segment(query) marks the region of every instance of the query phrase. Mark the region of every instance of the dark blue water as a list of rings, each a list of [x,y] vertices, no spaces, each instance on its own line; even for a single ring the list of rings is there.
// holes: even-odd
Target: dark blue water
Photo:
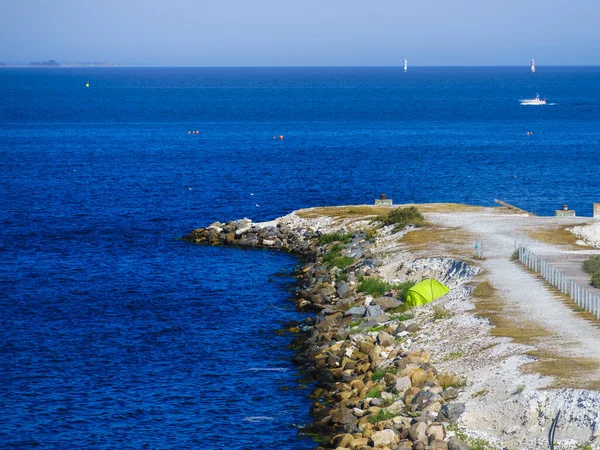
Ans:
[[[584,216],[599,198],[600,128],[600,68],[540,68],[534,76],[524,68],[413,68],[407,75],[393,68],[219,69],[0,69],[0,418],[0,448],[267,448],[290,449],[313,448],[312,440],[298,437],[296,426],[308,422],[309,399],[290,360],[293,351],[285,349],[292,336],[275,333],[290,320],[303,318],[293,311],[286,286],[292,279],[271,276],[298,264],[294,257],[266,252],[196,247],[176,239],[192,229],[219,220],[241,218],[268,219],[305,206],[368,203],[383,191],[398,203],[444,201],[491,205],[495,197],[545,215],[566,202]],[[517,100],[538,93],[554,105],[522,108]]]

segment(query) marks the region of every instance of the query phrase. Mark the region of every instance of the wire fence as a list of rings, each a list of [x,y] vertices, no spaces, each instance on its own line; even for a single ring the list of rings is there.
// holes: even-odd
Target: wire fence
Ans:
[[[544,259],[540,257],[521,245],[515,244],[518,254],[519,261],[532,271],[540,274],[540,276],[562,293],[569,296],[578,307],[594,315],[597,320],[600,320],[600,296],[595,295],[590,291],[571,280],[566,277],[565,273],[559,270]]]

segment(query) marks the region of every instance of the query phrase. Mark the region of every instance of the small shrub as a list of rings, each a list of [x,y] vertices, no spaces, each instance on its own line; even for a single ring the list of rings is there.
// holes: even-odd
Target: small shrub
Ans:
[[[525,390],[525,385],[523,384],[519,384],[516,388],[515,393],[514,391],[513,395],[517,395],[521,393]]]
[[[393,289],[400,291],[397,297],[400,301],[405,301],[408,290],[414,286],[416,282],[412,281],[408,281],[406,282],[395,284],[393,285]]]
[[[409,320],[414,318],[414,312],[408,310],[412,307],[405,307],[404,305],[389,311],[391,314],[395,314],[392,317],[394,320],[401,321],[399,322]],[[399,311],[402,307],[403,310]]]
[[[583,262],[583,270],[587,273],[592,275],[600,271],[600,256],[593,256],[587,260]]]
[[[433,319],[434,321],[438,320],[442,320],[447,318],[451,316],[451,313],[441,305],[434,305],[433,310],[434,316],[433,314]]]
[[[377,220],[381,222],[385,225],[395,225],[394,231],[399,231],[407,225],[411,224],[417,227],[422,227],[425,223],[425,219],[419,210],[413,206],[408,207],[392,209],[386,216],[379,216]]]
[[[463,356],[464,352],[460,350],[458,351],[452,352],[444,359],[445,363],[446,361],[450,361],[458,359]]]
[[[377,235],[377,227],[374,227],[367,229],[365,233],[366,234],[366,238],[367,240],[371,240],[375,238]]]
[[[436,379],[438,383],[443,389],[447,389],[448,387],[452,387],[457,388],[466,386],[466,379],[456,374],[449,372],[442,372],[437,375]]]
[[[591,280],[591,284],[595,287],[600,288],[600,271],[593,273]]]
[[[344,281],[344,282],[348,281],[349,276],[347,275],[349,274],[341,272],[336,275],[336,280],[339,281]]]
[[[517,248],[512,254],[510,259],[512,260],[510,261],[515,261],[519,259],[519,251]]]
[[[324,234],[319,237],[318,244],[323,245],[334,242],[341,242],[347,244],[351,242],[352,238],[350,233],[327,233],[329,234]]]
[[[357,292],[366,293],[375,297],[380,297],[384,295],[387,291],[391,290],[392,286],[391,284],[385,281],[378,278],[366,278],[360,282],[357,287]]]

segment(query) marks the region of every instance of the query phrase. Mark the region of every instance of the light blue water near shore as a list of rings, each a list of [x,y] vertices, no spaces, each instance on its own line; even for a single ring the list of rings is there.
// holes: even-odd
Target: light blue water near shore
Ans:
[[[179,69],[0,69],[0,310],[0,447],[87,448],[312,448],[310,439],[299,439],[294,425],[308,422],[309,390],[298,386],[290,351],[284,348],[292,336],[273,333],[290,320],[303,318],[294,312],[285,287],[291,280],[270,276],[297,264],[294,257],[266,252],[194,247],[176,239],[192,229],[215,221],[240,218],[270,219],[301,207],[370,202],[383,191],[398,203],[444,201],[491,205],[496,197],[544,215],[566,203],[583,215],[591,215],[591,203],[599,200],[600,129],[600,68],[540,68],[534,76],[524,68],[415,68],[406,74],[395,68]],[[555,105],[522,108],[517,101],[538,92]]]

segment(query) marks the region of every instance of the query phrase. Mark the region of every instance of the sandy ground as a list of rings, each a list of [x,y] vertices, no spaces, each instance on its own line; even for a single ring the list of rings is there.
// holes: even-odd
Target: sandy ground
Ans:
[[[468,380],[460,399],[466,403],[467,409],[459,423],[470,435],[495,444],[496,448],[533,449],[548,448],[548,429],[560,409],[561,416],[556,433],[557,449],[600,448],[600,392],[578,388],[600,380],[600,371],[592,369],[579,373],[568,381],[569,388],[554,388],[560,380],[523,369],[536,360],[526,353],[533,351],[556,356],[558,362],[567,367],[575,360],[585,359],[593,367],[600,367],[600,329],[597,324],[580,316],[540,278],[510,259],[517,241],[565,271],[569,277],[586,286],[590,277],[581,270],[581,262],[592,254],[600,254],[593,246],[600,247],[600,225],[589,218],[560,218],[517,215],[498,208],[482,208],[475,210],[425,213],[427,220],[445,229],[464,231],[463,242],[451,251],[444,245],[433,242],[418,250],[407,248],[400,238],[407,232],[393,234],[390,229],[382,229],[375,248],[376,255],[383,263],[379,269],[380,275],[390,281],[421,277],[434,277],[444,281],[452,290],[447,296],[419,309],[414,320],[426,325],[408,345],[428,349],[437,367],[465,374]],[[487,280],[494,286],[505,307],[505,313],[511,321],[548,330],[548,336],[526,345],[517,343],[508,338],[491,335],[493,325],[489,320],[475,315],[471,293],[473,282]],[[551,244],[530,238],[527,231],[566,225],[577,225],[576,232],[591,246],[578,248],[571,246]],[[279,221],[326,231],[361,229],[371,226],[369,221],[338,220],[327,217],[303,219],[292,213]],[[434,320],[434,307],[441,305],[452,314],[443,320]],[[473,260],[475,239],[483,243],[484,260]]]

